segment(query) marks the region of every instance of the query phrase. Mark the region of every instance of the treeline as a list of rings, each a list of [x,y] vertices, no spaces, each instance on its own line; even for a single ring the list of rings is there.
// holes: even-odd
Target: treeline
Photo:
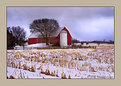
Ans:
[[[110,40],[111,41],[104,41],[106,40],[100,41],[96,41],[98,40],[92,41],[80,41],[76,39],[72,39],[72,43],[83,43],[81,44],[85,43],[89,44],[87,43],[99,43],[97,44],[103,43],[114,44],[114,41]]]
[[[23,28],[19,26],[15,27],[14,26],[12,27],[7,27],[7,49],[13,49],[15,45],[22,45],[20,46],[24,45],[24,44],[26,41],[26,33],[24,29],[25,28]]]

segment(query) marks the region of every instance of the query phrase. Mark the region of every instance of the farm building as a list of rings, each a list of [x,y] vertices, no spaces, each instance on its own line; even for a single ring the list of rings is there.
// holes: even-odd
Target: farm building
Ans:
[[[71,35],[65,26],[64,28],[60,28],[51,35],[48,40],[48,43],[55,45],[59,45],[63,47],[64,46],[72,45],[71,44],[71,39],[72,39]],[[39,32],[37,33],[32,33],[28,39],[28,44],[34,44],[41,43],[45,43],[46,41]]]

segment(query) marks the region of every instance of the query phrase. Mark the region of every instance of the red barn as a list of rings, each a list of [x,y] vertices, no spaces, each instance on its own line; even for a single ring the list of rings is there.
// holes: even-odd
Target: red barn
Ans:
[[[71,39],[72,39],[71,35],[67,29],[66,27],[62,28],[59,29],[50,36],[48,40],[48,43],[55,45],[66,46],[71,45]],[[32,44],[41,43],[46,43],[45,39],[43,38],[39,32],[37,33],[32,33],[28,39],[28,44]]]

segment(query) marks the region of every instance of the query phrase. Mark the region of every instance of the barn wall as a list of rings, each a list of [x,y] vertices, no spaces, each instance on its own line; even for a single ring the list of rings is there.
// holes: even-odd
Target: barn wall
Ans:
[[[28,40],[28,44],[32,44],[41,43],[46,43],[45,39],[43,38],[29,38]],[[60,45],[60,32],[57,37],[50,37],[48,41],[50,41],[48,43],[56,45]],[[71,42],[72,38],[68,30],[64,27],[65,28],[61,29],[67,31],[67,44],[70,45],[71,45]]]
[[[29,38],[28,40],[28,44],[36,44],[37,42],[37,38]]]
[[[43,38],[29,38],[28,40],[28,44],[32,44],[41,43],[46,43],[45,39]],[[50,37],[48,41],[48,43],[58,45],[58,43],[57,43],[59,39],[58,39],[55,37]]]
[[[51,44],[58,45],[58,42],[57,44],[58,40],[56,37],[50,37],[49,42]]]
[[[59,40],[55,37],[51,37],[48,39],[48,43],[52,44],[57,45],[57,42]],[[43,38],[38,38],[38,43],[46,43],[46,40]]]
[[[46,40],[43,38],[38,38],[38,42],[36,43],[46,43]]]
[[[64,27],[64,29],[61,29],[67,31],[67,44],[70,45],[71,45],[71,42],[72,38],[68,30]],[[57,43],[58,44],[60,45],[60,32],[59,35],[55,38],[59,39]]]
[[[68,35],[67,33],[67,37],[68,45],[71,45],[72,40],[71,42],[72,39],[70,33],[67,31]]]
[[[71,45],[71,42],[72,38],[68,30],[64,27],[64,30],[68,31],[67,32],[67,44],[70,45]]]
[[[60,45],[60,34],[55,38],[59,40],[57,40],[57,45]]]

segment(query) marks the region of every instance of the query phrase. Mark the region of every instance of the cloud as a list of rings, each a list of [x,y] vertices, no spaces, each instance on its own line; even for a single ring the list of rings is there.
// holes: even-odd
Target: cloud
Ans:
[[[84,39],[91,40],[105,40],[103,39],[110,40],[114,40],[114,21],[112,17],[107,17],[109,18],[104,17],[106,18],[100,17],[102,18],[98,18],[98,22],[97,19],[86,20],[82,22],[80,20],[80,24],[79,22],[76,28],[75,33],[78,31],[81,33],[77,33],[77,37],[80,36],[81,38],[78,39],[82,40],[80,39],[83,38],[84,41]],[[78,28],[79,26],[79,30]]]
[[[7,10],[7,26],[18,26],[24,27],[27,32],[27,38],[30,34],[29,29],[29,25],[31,24],[34,19],[44,18],[55,19],[58,21],[60,26],[63,27],[65,26],[70,32],[73,38],[75,38],[81,40],[104,40],[102,39],[110,40],[114,40],[114,7],[8,7]]]

